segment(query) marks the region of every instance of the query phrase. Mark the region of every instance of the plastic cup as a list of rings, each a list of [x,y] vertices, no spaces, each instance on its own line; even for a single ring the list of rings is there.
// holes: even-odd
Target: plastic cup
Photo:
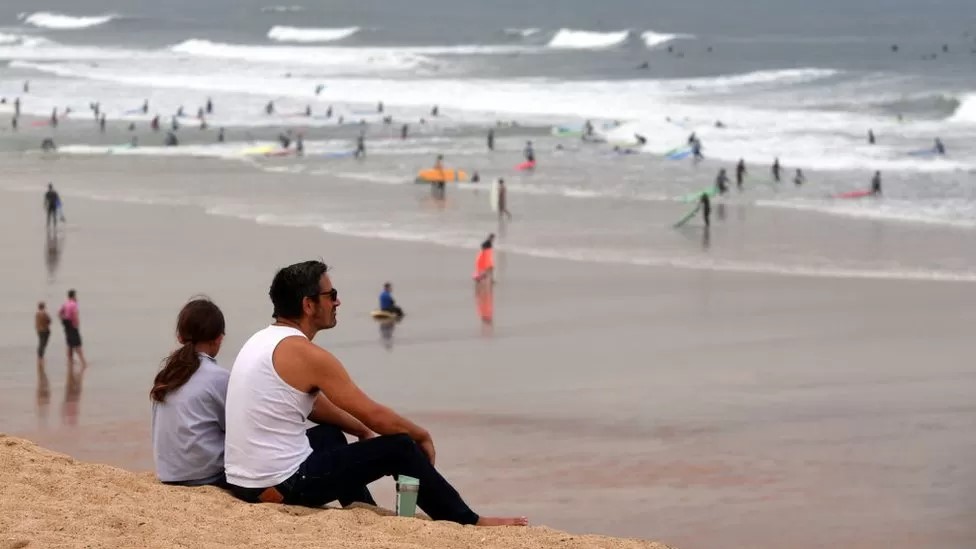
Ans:
[[[417,499],[419,491],[419,479],[404,475],[398,475],[397,486],[396,511],[398,516],[411,517],[415,516],[416,511]]]

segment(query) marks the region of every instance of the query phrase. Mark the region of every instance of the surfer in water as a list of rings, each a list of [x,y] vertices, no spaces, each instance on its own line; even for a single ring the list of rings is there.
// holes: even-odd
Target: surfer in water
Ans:
[[[267,115],[271,115],[273,114],[275,110],[274,103],[273,101],[269,101],[265,107],[265,111]]]
[[[880,171],[876,171],[871,181],[871,194],[875,196],[880,196],[882,193],[882,186],[881,175]]]
[[[695,163],[704,159],[702,152],[703,147],[701,142],[696,136],[690,144],[691,146],[691,150]]]
[[[781,168],[780,163],[778,157],[776,157],[772,166],[771,167],[771,171],[773,178],[775,182],[781,182]]]
[[[718,174],[715,178],[715,190],[718,191],[718,194],[724,194],[729,192],[729,176],[725,172],[725,168],[723,168],[718,171]]]
[[[365,158],[366,154],[365,141],[365,134],[361,132],[357,139],[356,144],[356,148],[354,154],[354,158]]]
[[[409,127],[408,129],[408,124],[403,124],[401,128],[400,137],[401,135],[401,140],[403,140],[407,139],[408,135]]]
[[[869,129],[867,135],[868,139],[868,143],[873,146],[876,142],[875,135],[872,129]]]
[[[536,162],[535,157],[533,146],[531,141],[527,141],[524,151],[524,155],[526,162],[530,164],[533,169]]]
[[[487,136],[487,147],[489,151],[494,151],[495,140],[495,136],[494,129],[489,129]]]
[[[506,215],[509,220],[513,218],[507,207],[507,191],[504,179],[499,177],[498,182],[498,209],[499,219]]]
[[[439,179],[432,184],[432,194],[434,198],[443,199],[445,195],[446,183],[446,175],[444,172],[443,162],[444,156],[439,154],[436,158],[434,168],[440,174]]]
[[[744,161],[741,157],[736,167],[736,180],[737,188],[741,191],[743,187],[744,177],[747,172],[746,166]]]
[[[944,145],[940,138],[936,137],[934,144],[934,150],[937,154],[941,155],[945,155],[946,150]]]
[[[217,143],[221,143],[225,142],[225,131],[224,127],[220,127],[218,130],[217,139]]]
[[[729,179],[726,172],[726,168],[721,168],[716,178],[715,183],[715,188],[719,194],[725,194],[728,190],[728,185]]]
[[[208,97],[206,102],[205,109],[207,114],[213,114],[213,105],[212,98]]]
[[[640,134],[635,133],[634,136],[637,142],[638,146],[642,146],[646,145],[647,141],[646,137]]]
[[[710,221],[711,207],[710,200],[709,196],[707,192],[703,192],[699,199],[699,207],[702,213],[703,221],[707,230],[710,226]]]
[[[793,181],[796,186],[801,186],[805,181],[805,177],[801,169],[797,167]]]
[[[178,140],[174,132],[170,131],[165,135],[164,145],[168,147],[173,146],[178,146]]]

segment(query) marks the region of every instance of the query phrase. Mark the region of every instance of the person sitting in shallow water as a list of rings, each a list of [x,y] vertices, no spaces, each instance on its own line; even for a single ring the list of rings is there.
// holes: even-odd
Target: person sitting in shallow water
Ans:
[[[48,152],[49,151],[56,151],[57,149],[53,138],[45,138],[42,140],[41,147],[42,151]]]

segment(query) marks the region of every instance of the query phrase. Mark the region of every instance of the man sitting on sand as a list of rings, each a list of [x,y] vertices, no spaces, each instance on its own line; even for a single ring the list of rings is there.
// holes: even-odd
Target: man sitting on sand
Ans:
[[[419,479],[418,504],[431,518],[475,525],[526,525],[526,518],[482,518],[468,507],[457,492],[434,468],[435,449],[429,432],[370,398],[354,383],[337,357],[311,342],[317,332],[335,327],[339,296],[322,261],[308,261],[283,268],[274,276],[269,293],[274,309],[275,323],[252,336],[243,346],[235,362],[230,379],[227,398],[226,478],[234,495],[248,502],[274,502],[317,507],[341,498],[350,491],[387,475],[408,475]],[[358,427],[360,441],[341,447],[317,451],[305,435],[305,418],[337,424],[348,431]]]

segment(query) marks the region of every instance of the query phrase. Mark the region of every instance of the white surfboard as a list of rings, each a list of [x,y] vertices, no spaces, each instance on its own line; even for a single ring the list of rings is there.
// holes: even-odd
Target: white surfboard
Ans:
[[[490,205],[493,212],[499,212],[500,192],[500,185],[496,179],[492,184],[490,192]]]

